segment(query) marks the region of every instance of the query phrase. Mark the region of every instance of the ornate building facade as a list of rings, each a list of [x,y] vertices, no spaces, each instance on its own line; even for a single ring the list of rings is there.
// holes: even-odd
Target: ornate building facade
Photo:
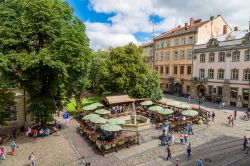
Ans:
[[[229,27],[222,17],[219,15],[216,17],[211,17],[209,20],[203,21],[201,19],[195,20],[194,18],[190,18],[190,23],[185,23],[184,26],[179,25],[179,26],[159,35],[154,38],[153,49],[153,67],[159,75],[161,80],[161,86],[163,90],[173,94],[190,94],[191,86],[192,61],[193,48],[195,44],[199,44],[209,40],[212,37],[221,35],[231,31]],[[147,48],[144,45],[143,48]]]
[[[239,31],[237,27],[235,27],[233,32],[220,36],[212,38],[206,44],[202,44],[194,46],[193,67],[191,91],[191,97],[205,96],[207,100],[218,102],[224,101],[227,105],[232,105],[240,107],[250,107],[250,34],[249,30]]]

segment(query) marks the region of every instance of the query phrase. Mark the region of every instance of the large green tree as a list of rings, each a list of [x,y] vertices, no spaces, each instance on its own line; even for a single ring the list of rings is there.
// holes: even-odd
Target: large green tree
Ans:
[[[80,92],[90,86],[89,76],[90,62],[90,58],[89,40],[85,33],[85,25],[77,18],[73,16],[73,11],[67,3],[60,0],[11,0],[0,2],[0,69],[5,80],[14,80],[17,86],[27,89],[29,96],[29,105],[28,109],[36,119],[44,125],[55,111],[57,106],[61,106],[62,97],[71,98],[73,94],[80,101]]]
[[[131,97],[148,97],[154,100],[159,100],[162,96],[162,92],[160,88],[160,81],[157,75],[152,69],[147,66],[145,57],[142,56],[142,49],[134,44],[131,43],[126,46],[108,49],[107,51],[100,51],[96,53],[95,63],[97,63],[95,72],[100,71],[100,73],[96,73],[95,82],[97,82],[98,86],[101,91],[122,92],[128,93]],[[102,61],[96,62],[99,58]]]
[[[9,120],[11,112],[10,106],[14,105],[14,93],[13,93],[9,91],[5,88],[0,88],[0,125],[4,125],[7,120]]]

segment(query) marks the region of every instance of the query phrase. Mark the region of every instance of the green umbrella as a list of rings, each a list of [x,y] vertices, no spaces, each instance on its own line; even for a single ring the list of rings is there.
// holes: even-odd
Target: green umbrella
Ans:
[[[153,102],[149,100],[145,101],[144,101],[139,104],[143,106],[148,106],[153,105]]]
[[[93,118],[100,117],[99,115],[95,114],[89,114],[87,115],[86,115],[81,119],[85,120],[89,120]]]
[[[125,120],[118,118],[110,118],[112,119],[108,119],[108,123],[111,124],[115,124],[120,125],[125,124]]]
[[[150,111],[156,112],[160,110],[162,110],[164,109],[160,106],[152,106],[148,108]]]
[[[176,106],[182,104],[180,102],[176,101],[172,100],[174,101],[169,100],[171,101],[167,102],[167,104],[172,106]]]
[[[122,127],[118,125],[114,124],[104,124],[106,125],[102,125],[101,127],[103,130],[113,132],[122,130]]]
[[[176,107],[184,109],[191,109],[191,107],[187,104],[183,103],[179,103],[181,104],[176,105]]]
[[[90,104],[95,106],[98,107],[103,107],[104,105],[100,103],[96,102],[97,103]]]
[[[84,105],[83,110],[88,111],[94,110],[97,109],[97,106],[92,104],[86,106],[85,107]]]
[[[94,112],[97,114],[103,115],[110,114],[110,111],[109,111],[105,109],[99,109]]]
[[[187,116],[197,116],[198,114],[198,112],[193,110],[184,110],[186,111],[182,111],[182,115]]]
[[[90,119],[90,122],[98,124],[105,124],[107,121],[107,119],[100,117],[94,117]]]
[[[159,114],[166,115],[172,114],[174,111],[171,109],[165,109],[157,111]]]

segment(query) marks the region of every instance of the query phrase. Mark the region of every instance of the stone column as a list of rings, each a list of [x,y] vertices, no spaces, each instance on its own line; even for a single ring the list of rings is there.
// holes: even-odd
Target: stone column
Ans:
[[[194,98],[198,97],[196,95],[196,91],[195,87],[196,83],[196,79],[195,81],[194,78],[191,78],[190,92],[190,96],[193,98]]]
[[[222,93],[223,97],[222,101],[226,103],[226,105],[230,105],[230,80],[229,79],[225,79],[223,84],[224,84],[222,91],[223,95]]]

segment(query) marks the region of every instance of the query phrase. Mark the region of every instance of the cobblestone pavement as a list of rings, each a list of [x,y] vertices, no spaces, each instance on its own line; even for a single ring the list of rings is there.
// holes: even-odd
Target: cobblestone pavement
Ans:
[[[78,165],[77,156],[71,147],[62,135],[58,132],[48,137],[40,138],[38,138],[35,140],[24,135],[23,136],[19,136],[17,140],[16,139],[16,144],[20,147],[18,148],[17,149],[17,155],[15,156],[10,155],[6,154],[6,160],[0,160],[0,165],[3,166],[26,166],[30,164],[30,160],[29,162],[28,157],[32,151],[33,152],[34,152],[38,166],[74,166]],[[4,144],[6,148],[7,153],[10,152],[10,141]]]
[[[191,159],[187,159],[185,152],[186,152],[186,145],[176,144],[171,148],[172,152],[172,160],[168,161],[165,160],[165,148],[159,145],[160,142],[153,148],[143,151],[139,153],[120,160],[117,157],[117,153],[106,154],[103,158],[92,144],[91,146],[86,139],[79,135],[76,129],[78,125],[76,121],[69,127],[69,132],[75,145],[80,154],[84,156],[86,161],[91,162],[91,165],[100,166],[108,165],[121,166],[134,166],[138,165],[143,166],[150,166],[173,165],[177,157],[181,160],[182,165],[196,165],[196,162],[199,158],[206,159],[205,165],[211,166],[228,165],[232,166],[235,165],[250,165],[250,155],[246,155],[242,150],[242,137],[245,135],[250,136],[250,131],[249,133],[250,125],[248,121],[236,120],[234,128],[227,126],[227,117],[237,108],[231,107],[227,107],[223,110],[218,110],[218,104],[203,102],[201,106],[202,107],[209,110],[214,110],[216,114],[215,122],[212,122],[208,125],[198,125],[194,126],[195,135],[190,136],[190,142],[192,143],[193,153]],[[152,127],[151,129],[141,132],[142,137],[141,141],[141,145],[130,147],[131,148],[122,154],[131,153],[136,149],[141,147],[147,143],[155,143],[155,141],[161,133],[161,130],[156,130]],[[186,101],[188,99],[171,96],[167,96],[167,98],[173,98],[182,101]],[[191,103],[196,105],[197,100],[193,99]],[[178,138],[177,133],[174,138]],[[242,109],[236,109],[242,112]]]
[[[20,156],[9,156],[9,165],[14,164],[18,161],[19,165],[23,165],[27,164],[27,156],[33,150],[37,155],[39,165],[50,165],[54,162],[54,165],[63,165],[63,163],[73,161],[75,161],[66,165],[83,165],[87,162],[91,162],[91,166],[156,166],[173,166],[176,158],[180,159],[181,165],[188,166],[196,165],[197,160],[200,158],[204,160],[204,166],[250,166],[250,153],[248,156],[242,149],[242,139],[244,135],[250,138],[250,122],[237,119],[234,127],[227,126],[227,117],[237,108],[231,107],[227,107],[223,110],[218,110],[218,104],[203,102],[201,106],[202,107],[208,110],[214,110],[216,114],[215,122],[210,122],[209,125],[194,125],[194,135],[191,135],[189,139],[193,148],[193,152],[191,158],[187,160],[186,151],[187,145],[182,145],[178,143],[178,139],[176,139],[176,144],[171,147],[172,155],[172,159],[168,161],[165,160],[166,155],[164,147],[160,146],[160,141],[156,142],[162,130],[156,130],[153,125],[150,129],[141,132],[141,145],[136,145],[129,148],[121,150],[117,153],[106,154],[103,158],[93,145],[78,132],[78,122],[73,119],[70,120],[67,128],[63,130],[61,136],[54,136],[37,140],[34,144],[33,140],[25,141],[18,140],[20,144],[19,152]],[[167,96],[167,98],[172,98],[183,101],[187,101],[186,98]],[[80,156],[84,156],[84,161],[76,161]],[[191,103],[196,104],[197,100],[192,100]],[[49,155],[39,158],[42,154]],[[178,134],[175,134],[175,138],[178,138]],[[236,109],[240,111],[243,109]]]

